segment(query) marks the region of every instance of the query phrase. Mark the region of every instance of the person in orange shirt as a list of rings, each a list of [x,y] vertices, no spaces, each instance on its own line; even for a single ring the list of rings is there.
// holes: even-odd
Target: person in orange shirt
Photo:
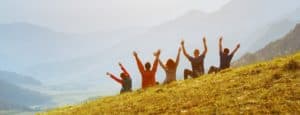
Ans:
[[[117,82],[122,85],[122,87],[120,91],[120,93],[129,92],[133,91],[132,90],[132,82],[131,78],[129,74],[122,64],[120,62],[119,65],[122,71],[123,71],[120,75],[120,76],[122,79],[117,78],[116,76],[108,72],[106,74],[111,77],[111,78]]]
[[[160,51],[159,49],[158,51],[154,53],[155,59],[154,63],[151,69],[151,64],[150,62],[146,62],[145,66],[144,67],[141,61],[138,56],[138,55],[134,50],[133,54],[136,60],[138,68],[141,74],[142,78],[142,87],[143,89],[154,86],[156,85],[156,81],[155,77],[157,70],[159,61]]]

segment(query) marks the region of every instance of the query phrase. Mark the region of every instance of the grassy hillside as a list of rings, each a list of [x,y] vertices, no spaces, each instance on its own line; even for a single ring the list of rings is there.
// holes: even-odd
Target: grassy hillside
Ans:
[[[283,113],[300,114],[300,53],[294,55],[282,58],[278,58],[269,62],[260,63],[238,68],[225,70],[217,74],[206,75],[196,79],[192,79],[184,81],[180,81],[174,82],[168,85],[154,87],[147,90],[139,90],[134,92],[116,96],[107,97],[73,106],[68,106],[51,110],[40,114],[44,115],[57,115],[61,114],[66,115],[72,115],[76,114],[83,115],[90,114],[94,115],[103,114],[166,114],[176,113],[191,114],[195,113],[224,114],[240,114],[251,113],[272,114]]]

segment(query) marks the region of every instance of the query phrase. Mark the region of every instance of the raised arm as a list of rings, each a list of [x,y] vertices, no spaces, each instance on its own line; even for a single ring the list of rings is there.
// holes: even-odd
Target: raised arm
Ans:
[[[154,52],[155,60],[153,64],[153,66],[151,70],[151,71],[155,73],[157,70],[159,61],[160,51],[159,49],[155,54]]]
[[[237,44],[236,48],[234,49],[230,55],[234,55],[238,50],[240,48],[240,44]]]
[[[176,63],[175,61],[177,67],[177,65],[178,65],[180,60],[181,48],[180,49],[179,47],[178,52],[176,59]]]
[[[222,51],[223,49],[222,44],[223,36],[221,36],[219,40],[219,51],[220,53],[224,51]]]
[[[122,80],[118,78],[114,75],[108,72],[106,74],[112,78],[114,80],[120,84],[123,85],[123,80]]]
[[[140,59],[139,58],[137,53],[135,51],[133,54],[136,60],[137,65],[140,72],[143,73],[144,73],[145,70],[143,65]]]
[[[165,70],[168,69],[166,67],[160,59],[159,58],[159,63],[161,67]]]
[[[184,56],[185,55],[188,59],[190,56],[187,52],[184,45],[184,40],[182,40],[181,43],[182,48]]]
[[[203,55],[205,56],[206,55],[208,50],[206,41],[206,37],[204,35],[203,40],[204,50],[202,54]]]
[[[124,67],[121,62],[120,64],[119,62],[119,65],[122,71],[127,75],[128,75],[129,78],[130,76],[128,72]]]

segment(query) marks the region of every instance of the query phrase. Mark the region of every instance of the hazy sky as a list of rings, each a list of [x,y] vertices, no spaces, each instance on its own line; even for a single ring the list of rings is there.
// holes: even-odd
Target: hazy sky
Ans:
[[[82,33],[103,30],[108,29],[106,30],[140,26],[151,26],[156,25],[184,14],[186,12],[192,10],[200,10],[204,12],[211,12],[215,11],[231,0],[0,0],[0,23],[27,22],[48,27],[57,31]]]

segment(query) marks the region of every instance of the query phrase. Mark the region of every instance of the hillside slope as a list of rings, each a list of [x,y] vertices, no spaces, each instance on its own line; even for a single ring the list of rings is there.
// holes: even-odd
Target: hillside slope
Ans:
[[[300,50],[300,37],[299,39],[300,33],[300,24],[297,24],[295,28],[286,35],[280,39],[270,43],[263,48],[254,53],[248,53],[242,56],[241,58],[234,62],[233,63],[234,66],[240,66],[257,62],[262,61],[264,61],[272,59],[274,57],[282,56],[295,53],[296,52]]]
[[[222,114],[236,114],[255,113],[272,114],[283,113],[300,114],[300,53],[283,58],[278,58],[272,61],[255,64],[239,68],[224,70],[217,74],[206,75],[196,79],[192,79],[184,81],[180,81],[174,82],[168,85],[154,87],[147,90],[139,90],[131,93],[103,98],[73,106],[69,106],[52,110],[41,114],[49,115],[70,114],[77,114],[81,115],[90,114],[119,114],[138,113],[159,114],[182,113],[199,113]]]

